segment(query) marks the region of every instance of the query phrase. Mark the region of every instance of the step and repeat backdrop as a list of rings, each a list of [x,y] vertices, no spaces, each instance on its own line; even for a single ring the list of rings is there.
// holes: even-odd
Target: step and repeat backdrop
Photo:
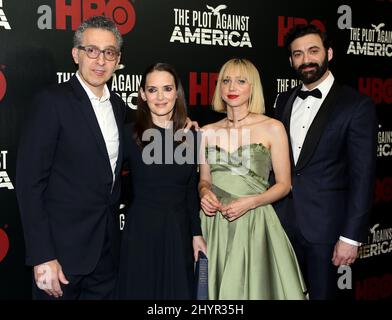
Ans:
[[[347,84],[372,98],[376,106],[379,121],[377,159],[377,177],[367,242],[361,246],[358,259],[351,269],[342,269],[341,280],[341,299],[367,300],[372,299],[392,299],[392,80],[392,0],[337,1],[276,0],[272,1],[236,0],[163,0],[0,0],[0,299],[31,299],[31,269],[24,265],[24,243],[15,191],[15,166],[19,134],[33,94],[47,84],[67,81],[76,70],[71,55],[73,32],[84,19],[96,14],[110,16],[117,24],[124,38],[121,66],[108,86],[121,97],[130,109],[134,109],[141,75],[146,66],[158,61],[171,63],[177,68],[185,87],[190,117],[202,125],[219,119],[223,116],[211,111],[210,104],[220,66],[231,57],[244,57],[254,62],[260,72],[265,94],[267,113],[271,114],[276,95],[298,84],[289,64],[288,57],[283,46],[283,39],[290,26],[310,22],[329,32],[333,41],[334,57],[330,68],[339,82]]]

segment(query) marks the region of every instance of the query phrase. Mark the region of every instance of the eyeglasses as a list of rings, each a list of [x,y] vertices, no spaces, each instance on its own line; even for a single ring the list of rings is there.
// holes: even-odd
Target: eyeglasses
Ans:
[[[87,46],[78,46],[77,48],[81,50],[84,50],[89,58],[94,59],[98,58],[101,53],[103,53],[105,59],[109,61],[113,61],[118,57],[119,53],[117,50],[109,48],[102,50],[101,51],[98,47],[91,45]]]

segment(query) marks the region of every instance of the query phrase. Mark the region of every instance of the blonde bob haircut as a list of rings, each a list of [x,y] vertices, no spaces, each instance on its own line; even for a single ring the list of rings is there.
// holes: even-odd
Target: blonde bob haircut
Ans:
[[[230,68],[237,68],[241,76],[247,79],[251,86],[251,92],[248,103],[248,111],[253,113],[260,114],[265,114],[265,108],[263,90],[261,82],[259,73],[257,69],[252,62],[246,59],[235,58],[228,61],[222,66],[219,73],[216,87],[212,102],[213,109],[218,112],[227,112],[226,104],[223,100],[221,96],[221,90],[220,86],[222,82],[222,80],[226,75],[226,71]]]

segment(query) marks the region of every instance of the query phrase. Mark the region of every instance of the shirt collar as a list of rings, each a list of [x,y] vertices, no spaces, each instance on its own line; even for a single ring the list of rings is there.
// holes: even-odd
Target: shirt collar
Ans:
[[[102,102],[106,101],[110,99],[110,92],[106,84],[104,86],[103,94],[101,98],[97,97],[92,91],[85,83],[80,76],[79,71],[77,71],[76,74],[76,76],[82,86],[86,92],[90,100],[97,100],[101,102]]]

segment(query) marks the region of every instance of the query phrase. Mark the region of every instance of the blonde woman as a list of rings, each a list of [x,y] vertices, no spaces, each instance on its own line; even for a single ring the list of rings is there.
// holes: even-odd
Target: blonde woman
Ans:
[[[203,128],[203,140],[205,153],[201,160],[199,190],[201,201],[201,218],[203,235],[207,243],[207,255],[209,259],[209,299],[305,299],[305,289],[295,254],[271,204],[289,193],[291,185],[288,140],[282,123],[264,115],[264,98],[259,74],[255,66],[247,59],[231,59],[223,65],[219,74],[213,104],[214,110],[227,113],[227,117]],[[273,170],[276,182],[270,187],[268,181],[271,169]]]

